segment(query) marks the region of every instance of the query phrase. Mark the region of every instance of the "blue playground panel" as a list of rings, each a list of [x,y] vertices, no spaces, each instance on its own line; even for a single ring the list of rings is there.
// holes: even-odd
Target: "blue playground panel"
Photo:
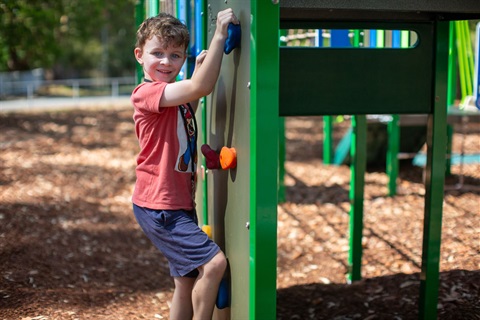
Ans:
[[[469,164],[473,164],[480,163],[480,154],[468,154],[464,155],[458,154],[452,154],[450,159],[452,165]],[[413,164],[417,166],[424,167],[426,164],[426,154],[422,153],[418,153],[414,158],[412,162]]]

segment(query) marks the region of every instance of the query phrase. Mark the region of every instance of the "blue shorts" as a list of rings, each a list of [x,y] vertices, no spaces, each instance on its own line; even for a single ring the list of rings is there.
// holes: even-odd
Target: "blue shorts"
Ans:
[[[137,221],[144,232],[154,245],[159,249],[169,262],[170,271],[171,277],[198,277],[198,272],[197,268],[205,264],[213,258],[221,249],[199,228],[197,217],[195,210],[191,211],[179,210],[157,210],[141,207],[133,204],[133,210]]]

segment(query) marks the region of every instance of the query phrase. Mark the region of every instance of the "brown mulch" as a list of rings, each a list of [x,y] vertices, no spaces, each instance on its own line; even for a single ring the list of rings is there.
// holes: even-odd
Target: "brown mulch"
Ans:
[[[130,198],[135,178],[135,157],[138,149],[130,107],[47,112],[0,114],[0,319],[167,319],[173,285],[165,260],[153,247],[139,229],[132,214]],[[408,162],[402,163],[396,197],[387,197],[387,177],[382,167],[370,168],[366,174],[362,280],[347,285],[348,227],[350,169],[346,165],[330,166],[322,164],[322,118],[291,118],[286,121],[287,152],[286,173],[286,201],[278,206],[278,266],[277,319],[417,319],[422,247],[424,200],[423,169]],[[480,164],[452,165],[452,174],[446,181],[440,266],[440,282],[438,308],[439,319],[480,319]],[[455,133],[453,150],[458,153],[463,143],[466,152],[480,153],[480,126],[472,123],[466,125],[465,134]],[[336,142],[349,124],[347,120],[335,127]]]

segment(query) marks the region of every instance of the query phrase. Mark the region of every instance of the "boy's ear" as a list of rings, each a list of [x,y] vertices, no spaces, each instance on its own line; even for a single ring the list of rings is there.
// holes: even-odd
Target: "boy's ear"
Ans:
[[[134,50],[134,54],[136,59],[141,66],[143,64],[143,60],[142,57],[143,53],[141,49],[137,47]]]

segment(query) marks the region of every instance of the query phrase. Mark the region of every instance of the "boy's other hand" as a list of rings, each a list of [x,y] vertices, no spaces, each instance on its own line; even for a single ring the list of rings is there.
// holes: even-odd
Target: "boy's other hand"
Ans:
[[[194,71],[201,67],[202,64],[205,59],[206,56],[208,52],[207,50],[203,50],[197,55],[196,59]]]

